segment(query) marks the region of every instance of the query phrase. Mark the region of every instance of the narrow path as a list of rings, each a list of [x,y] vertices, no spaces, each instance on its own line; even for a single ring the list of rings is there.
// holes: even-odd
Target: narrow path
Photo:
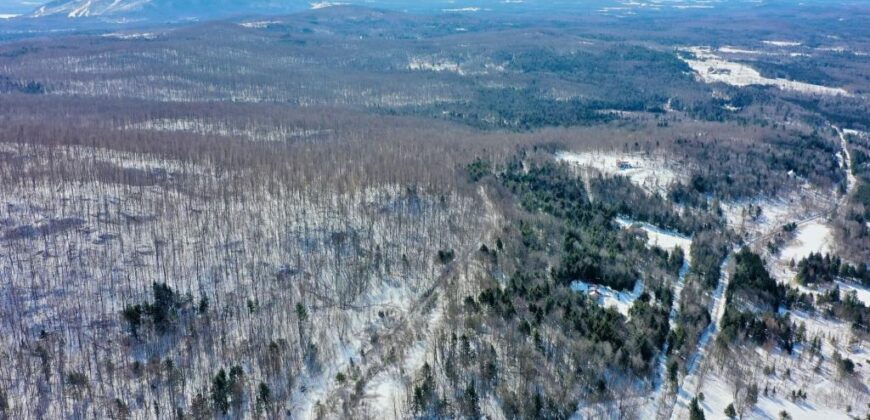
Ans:
[[[657,412],[656,418],[681,419],[685,414],[678,412],[677,407],[688,407],[690,401],[700,390],[703,378],[702,367],[710,350],[708,345],[715,341],[721,328],[721,323],[725,310],[725,304],[724,293],[730,283],[731,277],[728,267],[735,253],[739,251],[744,245],[737,245],[729,254],[723,262],[720,269],[720,281],[713,295],[713,301],[711,313],[712,321],[700,338],[698,350],[689,363],[686,375],[670,410],[670,414]],[[835,202],[841,204],[845,201],[857,182],[850,166],[851,159],[844,132],[836,126],[831,125],[840,138],[844,160],[844,168],[847,173],[847,193]],[[773,226],[765,233],[747,241],[744,246],[749,246],[765,240],[776,234],[782,229],[783,225]],[[795,223],[800,226],[813,222],[832,213],[835,209],[831,209],[826,212],[809,216]]]
[[[664,402],[669,395],[666,391],[667,375],[667,354],[669,350],[669,343],[667,339],[658,357],[655,377],[653,383],[653,393],[651,398],[652,402],[649,406],[645,408],[645,418],[660,418],[669,416],[669,414],[662,412]],[[673,331],[676,328],[679,305],[681,294],[685,284],[685,278],[689,271],[690,267],[689,259],[687,258],[680,269],[677,282],[674,286],[673,293],[673,300],[669,316],[669,330]]]
[[[857,183],[857,179],[853,172],[851,155],[848,148],[848,142],[845,136],[845,132],[838,127],[833,125],[831,126],[837,133],[840,140],[843,153],[844,167],[846,169],[847,181],[847,186],[846,195],[852,192]]]

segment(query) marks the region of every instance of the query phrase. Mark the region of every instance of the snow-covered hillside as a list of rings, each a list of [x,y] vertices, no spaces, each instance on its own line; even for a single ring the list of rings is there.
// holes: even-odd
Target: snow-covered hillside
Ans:
[[[55,15],[65,15],[72,18],[121,14],[139,10],[153,1],[151,0],[58,0],[49,3],[38,8],[32,15],[34,17],[41,17]]]

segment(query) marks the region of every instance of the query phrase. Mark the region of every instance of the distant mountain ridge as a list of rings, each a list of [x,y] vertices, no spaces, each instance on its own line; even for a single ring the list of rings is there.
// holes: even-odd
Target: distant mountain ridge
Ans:
[[[280,14],[345,5],[352,5],[408,12],[424,12],[472,14],[476,12],[523,12],[536,11],[550,13],[557,11],[582,11],[598,13],[647,13],[654,14],[661,11],[702,12],[709,9],[774,7],[787,6],[792,0],[662,0],[651,6],[631,0],[406,0],[53,0],[37,8],[30,13],[20,17],[39,18],[77,18],[82,20],[117,19],[138,21],[159,20],[182,20],[192,18],[208,19],[235,15]],[[826,0],[806,0],[800,4],[810,5],[821,4]],[[859,2],[865,0],[843,0],[847,2]]]
[[[30,16],[34,18],[49,17],[85,18],[92,17],[133,17],[141,19],[162,18],[198,17],[211,17],[239,13],[289,12],[311,8],[309,2],[302,0],[279,1],[275,0],[125,0],[56,0],[37,8]]]
[[[32,13],[31,17],[42,17],[58,15],[65,15],[70,18],[100,16],[119,14],[140,10],[154,0],[56,0],[42,6]]]

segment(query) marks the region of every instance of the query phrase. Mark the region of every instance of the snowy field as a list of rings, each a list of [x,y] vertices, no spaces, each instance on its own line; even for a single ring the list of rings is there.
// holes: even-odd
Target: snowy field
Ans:
[[[726,219],[730,227],[750,240],[764,237],[781,231],[783,226],[792,222],[800,223],[813,219],[825,213],[829,205],[833,203],[832,198],[825,196],[816,190],[804,185],[800,190],[785,194],[775,198],[759,198],[751,200],[724,202],[720,204]]]
[[[636,299],[644,292],[644,283],[638,279],[632,291],[616,291],[608,287],[579,281],[575,281],[571,283],[571,289],[577,292],[586,294],[593,298],[597,297],[598,304],[606,308],[611,308],[615,309],[623,315],[628,316],[630,309]]]
[[[615,218],[617,224],[624,228],[638,228],[644,231],[648,238],[648,246],[655,246],[670,251],[679,246],[684,252],[686,259],[690,260],[690,251],[692,240],[691,238],[673,231],[666,230],[650,224],[641,222],[637,222],[624,218]]]
[[[779,78],[773,79],[765,77],[759,72],[748,65],[729,61],[713,53],[711,49],[706,47],[692,47],[681,50],[692,54],[695,57],[689,58],[680,56],[697,74],[700,79],[707,83],[713,83],[720,82],[739,87],[753,85],[775,86],[780,89],[799,92],[812,95],[845,96],[851,96],[849,92],[841,88],[829,87]]]
[[[780,257],[786,261],[793,260],[797,262],[813,253],[820,253],[825,254],[833,252],[834,241],[831,228],[822,222],[814,221],[799,227],[795,238],[784,248],[780,251]]]
[[[683,179],[683,174],[675,167],[667,163],[664,157],[645,154],[628,154],[611,151],[594,151],[581,153],[567,152],[560,152],[556,154],[556,160],[569,163],[584,168],[593,169],[606,175],[613,176],[618,175],[628,177],[635,184],[653,193],[664,192],[671,183]],[[624,164],[620,168],[620,163]]]
[[[461,75],[465,75],[466,73],[458,63],[448,60],[442,60],[419,58],[413,58],[408,65],[408,69],[412,71],[423,71],[446,72],[455,73]]]

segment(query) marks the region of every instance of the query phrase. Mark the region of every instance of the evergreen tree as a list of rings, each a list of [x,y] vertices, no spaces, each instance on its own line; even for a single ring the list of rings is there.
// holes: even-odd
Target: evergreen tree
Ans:
[[[692,399],[689,408],[689,420],[705,420],[705,416],[703,411],[699,405],[698,398],[696,397]]]
[[[733,403],[731,403],[725,408],[724,413],[728,418],[735,418],[737,414],[735,409]]]
[[[229,392],[230,384],[224,369],[220,369],[218,373],[212,381],[211,396],[213,407],[219,412],[225,415],[229,409]]]

